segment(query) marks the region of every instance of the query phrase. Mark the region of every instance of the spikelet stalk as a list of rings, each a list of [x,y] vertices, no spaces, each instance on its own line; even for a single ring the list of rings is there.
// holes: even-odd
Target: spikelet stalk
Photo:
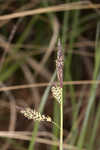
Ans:
[[[63,150],[63,93],[62,93],[62,96],[61,96],[61,104],[60,104],[61,105],[61,109],[60,109],[60,150]],[[63,91],[62,91],[63,92]]]
[[[60,75],[60,79],[59,79],[61,91],[61,97],[60,110],[60,150],[63,150],[63,58],[64,60],[62,50],[61,44],[59,39],[58,44],[58,53],[61,53],[59,54],[60,60],[60,69],[58,70]]]
[[[56,67],[57,73],[58,81],[60,85],[60,150],[63,150],[63,72],[64,58],[62,50],[62,47],[59,39],[58,44],[58,49],[57,54]]]
[[[56,85],[52,86],[51,90],[52,92],[52,94],[55,99],[60,105],[60,150],[63,150],[63,72],[64,58],[61,45],[60,40],[58,42],[58,46],[57,57],[56,64],[57,76],[59,84],[60,85]]]

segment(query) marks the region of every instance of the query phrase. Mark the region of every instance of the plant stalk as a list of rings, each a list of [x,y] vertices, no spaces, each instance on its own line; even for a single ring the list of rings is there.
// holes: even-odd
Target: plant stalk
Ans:
[[[61,101],[60,108],[61,106],[60,113],[60,150],[63,150],[63,89],[62,87],[62,92]]]

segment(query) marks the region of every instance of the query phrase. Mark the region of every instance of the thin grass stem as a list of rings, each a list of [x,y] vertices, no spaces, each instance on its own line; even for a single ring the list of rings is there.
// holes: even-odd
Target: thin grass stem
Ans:
[[[60,112],[60,118],[61,116],[60,121],[60,150],[63,150],[63,89],[62,91],[61,102],[60,107],[61,105]]]

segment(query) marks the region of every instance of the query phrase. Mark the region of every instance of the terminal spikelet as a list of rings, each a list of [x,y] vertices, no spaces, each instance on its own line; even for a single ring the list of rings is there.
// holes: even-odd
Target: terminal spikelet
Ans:
[[[38,112],[30,108],[26,108],[21,110],[20,111],[21,115],[22,114],[27,118],[31,120],[38,121],[43,121],[52,122],[52,121],[51,117],[43,115],[42,115]]]
[[[61,103],[62,90],[62,88],[58,86],[52,86],[51,90],[54,98],[59,102],[57,103]]]
[[[58,41],[58,49],[57,54],[56,67],[58,80],[60,84],[61,89],[63,86],[63,70],[64,62],[64,58],[61,44],[60,39]]]

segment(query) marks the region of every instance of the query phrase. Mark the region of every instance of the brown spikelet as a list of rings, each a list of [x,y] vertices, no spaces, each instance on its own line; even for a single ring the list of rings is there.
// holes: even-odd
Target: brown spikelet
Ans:
[[[21,110],[20,111],[21,115],[22,114],[27,118],[31,120],[38,121],[43,121],[52,122],[52,121],[51,117],[43,115],[42,115],[38,112],[34,110],[33,110],[30,108],[26,108]]]
[[[58,47],[57,58],[56,63],[57,75],[60,85],[61,89],[63,85],[63,68],[64,62],[64,58],[61,45],[60,40],[58,42]]]
[[[52,86],[51,90],[52,92],[53,97],[59,102],[57,103],[61,103],[62,90],[62,88],[58,86]]]

